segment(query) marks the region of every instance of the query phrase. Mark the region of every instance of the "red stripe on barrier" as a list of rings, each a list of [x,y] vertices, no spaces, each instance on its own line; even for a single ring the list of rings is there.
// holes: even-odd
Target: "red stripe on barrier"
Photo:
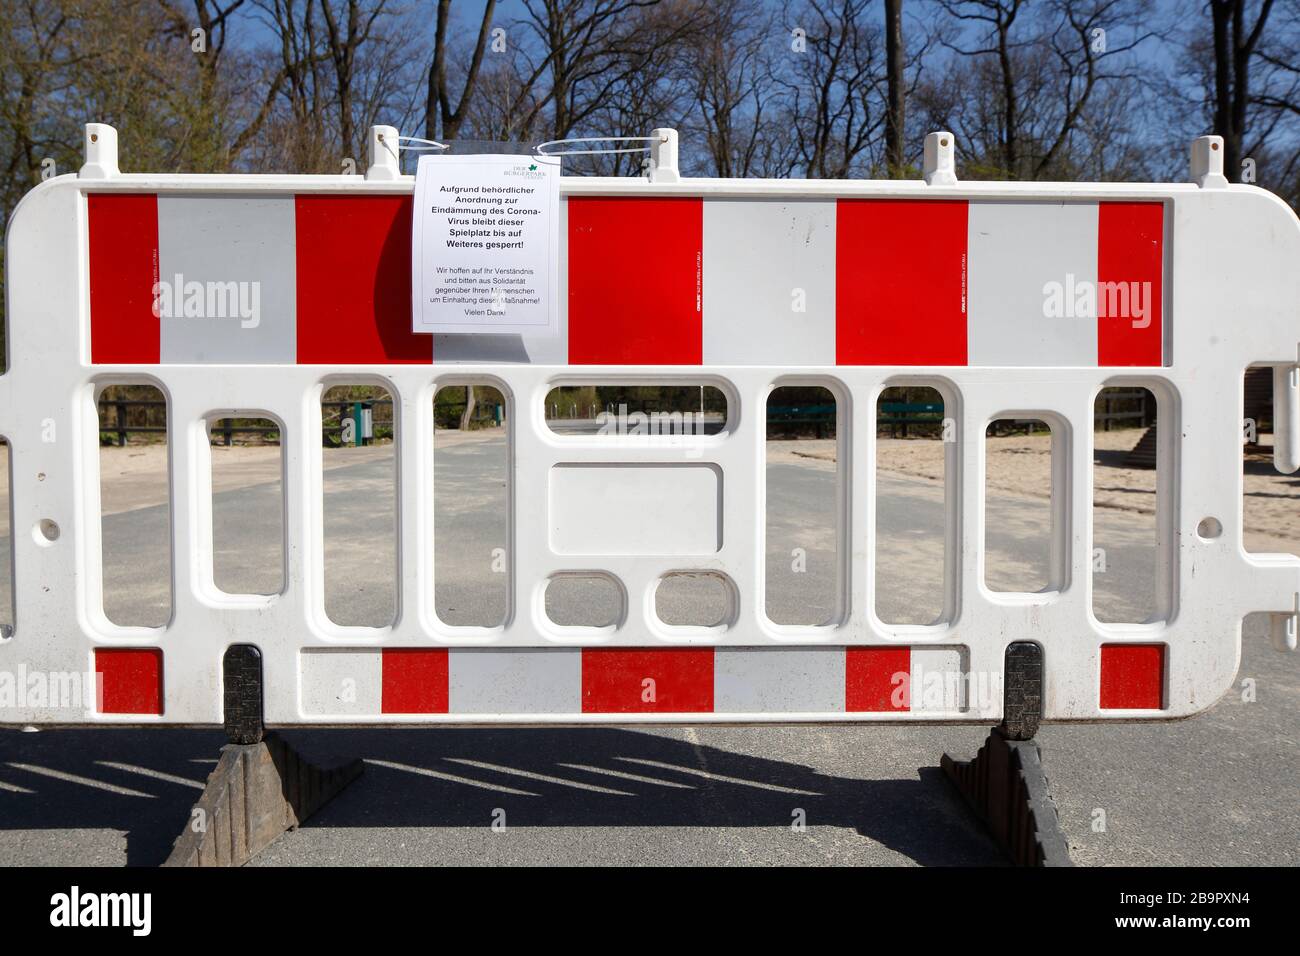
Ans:
[[[447,713],[449,706],[449,680],[448,651],[444,648],[384,648],[382,652],[382,683],[381,712],[387,714]]]
[[[413,199],[409,196],[300,195],[296,197],[296,265],[297,361],[301,364],[332,364],[431,363],[433,336],[411,332],[411,240]]]
[[[1160,644],[1116,644],[1101,646],[1100,687],[1100,709],[1162,709],[1165,666],[1165,646]]]
[[[700,198],[631,198],[577,197],[568,199],[568,356],[571,364],[700,364],[702,360],[702,264],[703,208]]]
[[[96,648],[94,654],[98,711],[107,714],[124,714],[159,715],[163,714],[162,651],[156,648]]]
[[[846,650],[846,666],[845,709],[849,712],[886,712],[910,710],[910,685],[911,647],[851,647]]]
[[[837,202],[836,289],[836,363],[844,365],[965,365],[967,361],[967,201],[868,200],[842,199]]]
[[[158,281],[158,223],[156,194],[91,194],[87,196],[91,362],[97,364],[157,364],[160,360],[160,320],[154,312],[155,286]]]
[[[652,648],[648,649],[585,648],[582,652],[582,713],[667,713],[712,712],[714,699],[714,653],[712,649]]]
[[[1156,202],[1101,202],[1098,213],[1098,282],[1097,291],[1098,339],[1098,364],[1102,366],[1159,366],[1163,364],[1162,300],[1164,204]]]

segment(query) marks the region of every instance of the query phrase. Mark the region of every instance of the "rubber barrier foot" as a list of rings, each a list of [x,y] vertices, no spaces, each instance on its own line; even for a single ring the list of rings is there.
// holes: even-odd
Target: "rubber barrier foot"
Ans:
[[[248,744],[228,744],[222,748],[222,755],[190,817],[189,823],[163,866],[241,866],[285,832],[300,825],[362,773],[362,762],[357,759],[339,768],[325,770],[309,762],[275,733],[267,733],[260,742]]]
[[[1005,650],[1003,722],[992,731],[973,761],[958,761],[944,753],[941,767],[1016,866],[1072,866],[1067,842],[1060,828],[1056,805],[1051,798],[1038,744],[1034,740],[1042,718],[1043,650],[1037,643],[1023,641],[1010,643]]]
[[[1048,791],[1048,778],[1043,769],[1043,754],[1034,740],[1008,740],[996,726],[973,761],[957,761],[945,753],[940,765],[1000,846],[1016,866],[1074,866],[1052,795]]]
[[[970,761],[957,761],[947,754],[942,755],[941,767],[1014,864],[1022,866],[1073,866],[1066,838],[1060,827],[1056,806],[1050,795],[1038,744],[1032,740],[1009,740],[999,728],[994,728],[975,758]]]

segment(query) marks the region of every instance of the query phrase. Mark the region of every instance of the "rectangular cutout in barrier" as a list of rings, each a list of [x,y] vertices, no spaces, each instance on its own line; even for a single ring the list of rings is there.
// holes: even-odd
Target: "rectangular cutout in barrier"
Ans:
[[[728,404],[725,394],[716,386],[704,384],[631,385],[595,383],[555,386],[544,398],[543,417],[549,429],[559,435],[598,435],[604,437],[681,437],[718,434],[728,423]]]
[[[142,384],[114,384],[103,388],[96,401],[99,426],[100,529],[102,606],[106,618],[115,625],[161,627],[170,619],[173,601],[168,404],[159,387]]]
[[[986,448],[984,579],[987,589],[997,592],[1038,593],[1060,585],[1054,578],[1054,496],[1057,492],[1053,478],[1055,439],[1049,426],[1039,418],[996,419],[988,425],[985,438]]]
[[[1094,402],[1094,446],[1091,573],[1093,614],[1104,623],[1145,623],[1157,615],[1160,606],[1157,577],[1159,556],[1158,517],[1159,496],[1158,413],[1156,397],[1146,388],[1125,385],[1102,388]]]
[[[394,622],[397,611],[397,530],[396,437],[392,394],[382,386],[367,384],[335,384],[323,391],[321,402],[323,437],[322,513],[324,541],[324,609],[329,620],[341,625],[384,627]]]
[[[549,494],[551,547],[556,553],[571,555],[702,555],[716,553],[722,546],[721,510],[722,480],[721,471],[711,464],[598,464],[560,464],[551,468]]]
[[[610,628],[621,622],[626,616],[626,598],[621,584],[608,574],[591,572],[570,572],[556,575],[548,581],[544,595],[544,606],[547,617],[553,624],[563,627],[581,627]]]
[[[883,623],[894,625],[932,625],[941,619],[945,610],[947,551],[947,452],[955,437],[952,423],[946,419],[944,399],[937,389],[926,386],[894,386],[883,389],[876,405],[875,567],[875,613]]]
[[[1300,542],[1294,532],[1296,509],[1296,474],[1279,474],[1273,462],[1278,429],[1274,368],[1265,366],[1250,366],[1245,371],[1242,386],[1243,403],[1242,440],[1242,545],[1248,553],[1300,553]]]
[[[662,623],[671,626],[713,628],[723,626],[730,622],[735,612],[734,588],[725,576],[714,572],[700,571],[681,571],[668,574],[661,578],[655,590],[655,614]]]
[[[212,566],[214,586],[229,594],[270,595],[282,592],[285,580],[283,464],[280,423],[255,415],[221,418],[210,421],[212,505]]]
[[[840,430],[839,403],[830,388],[817,385],[787,385],[773,388],[766,402],[764,606],[767,618],[780,626],[825,626],[839,620],[843,606],[842,532],[843,467],[840,460],[848,446]]]
[[[434,577],[435,615],[449,626],[499,627],[505,622],[510,606],[510,491],[509,409],[502,393],[496,387],[482,383],[447,385],[435,392],[433,445]]]

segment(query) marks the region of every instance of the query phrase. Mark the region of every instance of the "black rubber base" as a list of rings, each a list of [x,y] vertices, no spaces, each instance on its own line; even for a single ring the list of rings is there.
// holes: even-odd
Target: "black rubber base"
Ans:
[[[222,748],[222,755],[190,817],[186,830],[178,838],[164,866],[241,866],[285,832],[298,826],[361,774],[362,762],[357,760],[337,769],[324,770],[310,763],[274,733],[267,733],[259,743],[229,744]]]
[[[998,728],[994,728],[975,758],[970,761],[957,761],[947,754],[942,756],[941,767],[1014,864],[1022,866],[1072,866],[1066,838],[1060,827],[1056,806],[1050,795],[1038,744],[1032,740],[1011,740]]]

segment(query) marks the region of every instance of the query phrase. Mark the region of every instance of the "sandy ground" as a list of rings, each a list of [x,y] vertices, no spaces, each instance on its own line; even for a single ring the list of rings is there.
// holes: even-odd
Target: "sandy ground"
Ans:
[[[1245,455],[1243,507],[1246,549],[1253,552],[1287,552],[1300,554],[1300,475],[1281,475],[1272,466],[1271,436],[1264,435],[1264,452]],[[1155,515],[1156,470],[1123,467],[1121,462],[1143,433],[1139,429],[1096,433],[1095,440],[1094,507],[1127,511],[1143,515]],[[988,455],[988,490],[1029,498],[1048,499],[1050,487],[1050,435],[990,437]],[[879,439],[878,444],[879,471],[937,483],[943,479],[943,444],[935,440]],[[773,441],[768,461],[821,461],[831,468],[836,457],[835,440]]]

